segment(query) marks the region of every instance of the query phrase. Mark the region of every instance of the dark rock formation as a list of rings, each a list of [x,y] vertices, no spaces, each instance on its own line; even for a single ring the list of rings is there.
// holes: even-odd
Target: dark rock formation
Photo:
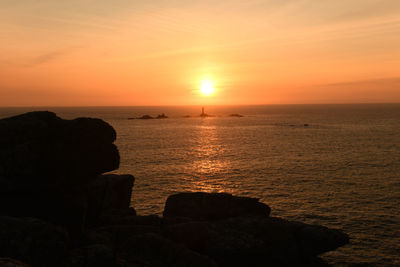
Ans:
[[[139,119],[145,119],[143,120],[150,119],[154,119],[152,116],[148,115],[144,115],[138,118]]]
[[[62,267],[89,267],[87,266],[94,267],[108,267],[117,265],[117,259],[113,251],[110,247],[100,244],[93,245],[84,247],[76,248],[70,251],[65,259],[63,260]]]
[[[169,117],[167,116],[163,113],[161,114],[160,114],[155,118],[158,119],[165,119]]]
[[[135,213],[134,210],[130,211],[129,210],[131,199],[132,190],[134,182],[134,177],[131,175],[116,175],[111,174],[107,175],[101,175],[89,185],[88,200],[88,209],[87,220],[92,224],[108,215],[109,217],[119,213],[127,212],[129,214]]]
[[[64,120],[49,112],[32,112],[0,120],[0,176],[5,179],[9,186],[14,186],[18,189],[25,188],[29,190],[33,188],[50,189],[68,186],[81,185],[102,173],[116,169],[119,165],[119,154],[114,142],[116,138],[116,133],[112,127],[100,119],[80,118],[73,120]]]
[[[165,119],[169,117],[167,116],[163,113],[161,114],[159,114],[155,117],[153,117],[149,115],[144,115],[140,117],[135,118],[131,117],[127,119],[129,120],[136,119],[148,120],[149,119]]]
[[[83,118],[72,120],[64,120],[49,112],[32,112],[0,121],[0,266],[20,266],[43,267],[53,266],[70,267],[96,267],[201,266],[209,267],[220,266],[325,266],[316,256],[348,243],[348,236],[337,230],[269,217],[270,207],[254,198],[238,197],[223,193],[182,193],[170,196],[165,205],[164,216],[139,216],[130,205],[134,176],[128,175],[100,174],[117,168],[119,163],[118,151],[113,143],[117,135],[110,125],[100,120]]]
[[[116,138],[116,133],[112,127],[100,119],[80,118],[72,120],[64,120],[49,112],[32,112],[0,120],[0,215],[27,216],[41,218],[65,226],[72,232],[78,234],[83,230],[87,207],[87,196],[88,184],[96,179],[99,174],[116,169],[119,165],[119,154],[114,142]]]
[[[227,194],[187,193],[172,196],[168,198],[164,215],[171,220],[171,216],[177,218],[186,217],[193,221],[169,224],[167,228],[167,236],[176,242],[180,243],[193,250],[206,255],[215,260],[218,266],[292,266],[300,263],[315,262],[318,255],[349,243],[348,236],[339,231],[320,226],[309,225],[297,222],[292,222],[277,218],[269,217],[265,213],[249,212],[232,213],[230,207],[237,205],[239,210],[245,211],[244,207],[251,211],[259,209],[251,209],[251,204],[260,203],[253,199],[249,204],[247,198],[238,198]],[[219,204],[216,199],[223,199],[223,204]],[[221,216],[215,216],[219,210]],[[239,204],[243,200],[247,204]],[[209,213],[204,212],[208,209]]]
[[[0,267],[30,267],[24,263],[20,261],[9,258],[0,258]]]
[[[65,230],[61,228],[34,218],[15,218],[2,216],[0,219],[0,257],[14,258],[22,261],[28,263],[33,266],[56,266],[65,255],[67,247],[67,234]]]
[[[299,249],[301,247],[302,254],[308,257],[321,254],[335,249],[348,243],[350,238],[345,234],[340,231],[334,229],[330,229],[322,226],[314,225],[308,225],[304,224],[294,233],[298,242]]]
[[[259,202],[257,198],[237,197],[224,193],[210,193],[196,192],[194,193],[181,193],[174,195],[172,195],[167,199],[163,215],[166,217],[185,217],[197,220],[213,220],[224,219],[232,217],[251,216],[269,216],[270,212],[270,208],[265,204]]]
[[[229,114],[229,117],[243,117],[243,115],[235,113],[233,114]]]
[[[165,266],[188,267],[216,267],[217,265],[208,257],[195,252],[162,236],[150,233],[144,233],[142,234],[132,235],[123,245],[120,250],[120,256],[129,262],[134,263],[138,263],[139,266],[151,266],[158,267]]]
[[[313,259],[317,256],[325,252],[335,249],[348,243],[348,236],[337,230],[334,230],[319,226],[314,226],[296,222],[292,222],[277,218],[269,217],[271,218],[234,218],[223,221],[216,222],[215,224],[217,235],[212,237],[207,248],[206,254],[211,256],[221,266],[242,266],[249,263],[249,257],[252,262],[251,266],[265,265],[294,265],[307,262]],[[307,229],[314,233],[310,236],[301,234]],[[318,240],[312,237],[317,231],[319,238]]]

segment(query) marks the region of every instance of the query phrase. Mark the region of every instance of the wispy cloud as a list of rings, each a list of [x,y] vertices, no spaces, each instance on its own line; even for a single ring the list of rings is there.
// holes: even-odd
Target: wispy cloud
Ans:
[[[321,85],[319,86],[326,87],[361,87],[370,86],[368,87],[375,86],[380,86],[398,88],[400,92],[400,77],[388,77],[390,78],[370,79],[353,81],[333,83]]]
[[[81,47],[70,47],[68,48],[62,49],[45,53],[44,53],[33,58],[26,63],[25,66],[30,67],[36,66],[48,63],[49,62],[54,61],[65,56],[74,52],[78,49],[83,48]]]

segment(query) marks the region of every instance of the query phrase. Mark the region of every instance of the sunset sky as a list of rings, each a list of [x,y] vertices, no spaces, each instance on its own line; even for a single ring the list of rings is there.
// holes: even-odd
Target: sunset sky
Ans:
[[[400,0],[236,0],[230,1],[148,0],[144,1],[124,0],[0,0],[0,106],[82,106],[127,105],[256,104],[400,102]],[[201,95],[200,89],[204,80],[211,81],[215,92],[208,95]]]

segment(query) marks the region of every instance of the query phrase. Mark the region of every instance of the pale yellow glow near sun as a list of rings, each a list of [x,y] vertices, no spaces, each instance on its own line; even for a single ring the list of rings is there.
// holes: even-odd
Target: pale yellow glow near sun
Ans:
[[[211,95],[215,91],[213,86],[213,82],[212,81],[208,79],[204,79],[203,81],[202,79],[200,90],[203,95]]]

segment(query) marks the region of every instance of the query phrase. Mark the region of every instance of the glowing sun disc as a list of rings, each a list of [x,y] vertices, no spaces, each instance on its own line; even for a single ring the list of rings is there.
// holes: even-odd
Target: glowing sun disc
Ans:
[[[214,89],[212,81],[208,80],[203,80],[201,84],[200,90],[203,95],[209,95],[213,93],[214,91]]]

